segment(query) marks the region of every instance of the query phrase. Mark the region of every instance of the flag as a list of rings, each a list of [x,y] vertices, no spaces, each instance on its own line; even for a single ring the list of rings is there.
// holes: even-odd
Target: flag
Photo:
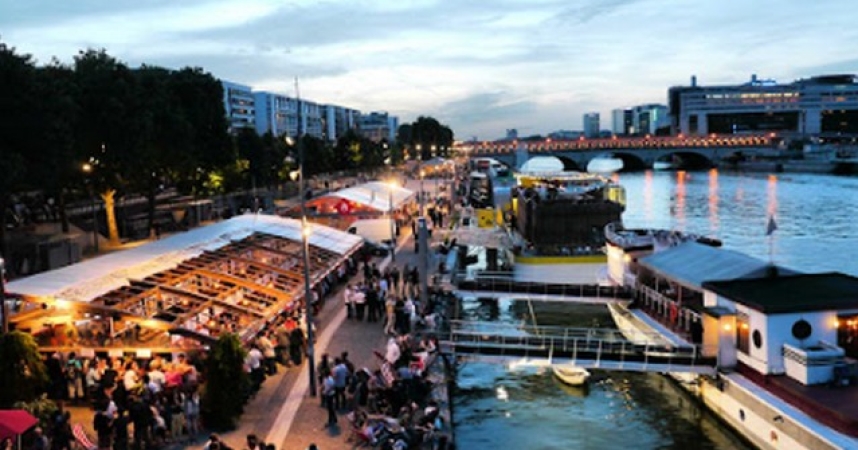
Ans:
[[[769,221],[768,221],[766,234],[767,236],[771,236],[777,229],[778,228],[773,215],[769,217]]]

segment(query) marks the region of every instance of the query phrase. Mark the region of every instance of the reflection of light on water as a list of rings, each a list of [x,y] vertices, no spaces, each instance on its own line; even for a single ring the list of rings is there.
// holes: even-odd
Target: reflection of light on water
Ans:
[[[717,236],[719,229],[719,216],[718,211],[719,193],[718,170],[714,168],[709,171],[709,182],[708,201],[709,211],[710,233]]]

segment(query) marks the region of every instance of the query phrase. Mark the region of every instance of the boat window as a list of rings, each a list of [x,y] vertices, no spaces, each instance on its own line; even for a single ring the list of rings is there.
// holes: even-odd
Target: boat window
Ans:
[[[792,335],[797,339],[802,340],[806,339],[811,335],[812,331],[812,326],[805,320],[803,319],[798,321],[793,325],[792,330]]]
[[[762,336],[760,331],[758,330],[754,330],[752,334],[752,338],[753,342],[755,348],[759,349],[762,345]]]

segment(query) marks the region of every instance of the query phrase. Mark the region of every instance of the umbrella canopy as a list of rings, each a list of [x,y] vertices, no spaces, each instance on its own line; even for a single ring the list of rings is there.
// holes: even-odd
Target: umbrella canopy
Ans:
[[[25,432],[38,423],[38,420],[25,410],[0,410],[0,439],[15,437]]]

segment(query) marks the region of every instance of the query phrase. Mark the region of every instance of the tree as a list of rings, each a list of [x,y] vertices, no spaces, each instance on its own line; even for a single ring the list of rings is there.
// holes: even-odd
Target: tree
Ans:
[[[110,241],[115,245],[119,243],[119,235],[115,217],[114,204],[117,189],[124,189],[127,184],[125,169],[139,163],[135,157],[134,146],[139,139],[140,123],[135,115],[138,109],[134,76],[126,66],[107,54],[104,49],[81,51],[74,59],[74,67],[80,113],[76,122],[77,137],[75,141],[76,153],[93,162],[89,182],[100,194],[104,202]]]
[[[27,159],[28,166],[33,172],[32,179],[38,180],[38,185],[30,186],[34,189],[42,189],[47,197],[55,200],[63,233],[69,233],[69,222],[66,213],[67,190],[81,179],[81,159],[75,153],[75,124],[78,112],[74,74],[71,68],[54,59],[50,64],[36,71],[36,87],[37,97],[42,100],[36,103],[39,130],[36,151],[29,153]]]
[[[0,255],[8,256],[5,233],[7,228],[7,212],[12,194],[19,191],[28,177],[24,156],[33,150],[33,140],[38,137],[35,117],[36,91],[33,62],[30,55],[17,55],[14,49],[0,42],[0,156],[0,219]]]
[[[407,142],[410,147],[420,152],[417,156],[422,160],[426,160],[430,159],[434,156],[448,156],[453,143],[454,135],[450,128],[441,124],[434,118],[421,116],[413,123],[409,125],[405,124],[400,127],[397,133],[399,139],[404,139],[411,138]]]
[[[0,373],[0,408],[11,408],[16,402],[31,402],[39,398],[43,392],[49,380],[45,366],[41,360],[37,344],[31,335],[18,331],[14,331],[0,335],[0,361],[3,361],[4,366]]]
[[[187,67],[171,75],[171,89],[176,108],[180,110],[190,130],[190,140],[184,152],[181,164],[176,166],[179,172],[176,181],[180,191],[187,193],[201,194],[208,191],[214,179],[222,178],[224,170],[235,163],[237,156],[230,137],[223,102],[223,90],[220,81],[200,68],[191,68]]]
[[[220,336],[211,349],[206,368],[206,383],[202,400],[201,411],[204,422],[209,427],[216,430],[229,430],[234,428],[237,420],[243,411],[245,396],[250,384],[248,376],[243,369],[245,356],[245,352],[237,335],[228,333]]]

